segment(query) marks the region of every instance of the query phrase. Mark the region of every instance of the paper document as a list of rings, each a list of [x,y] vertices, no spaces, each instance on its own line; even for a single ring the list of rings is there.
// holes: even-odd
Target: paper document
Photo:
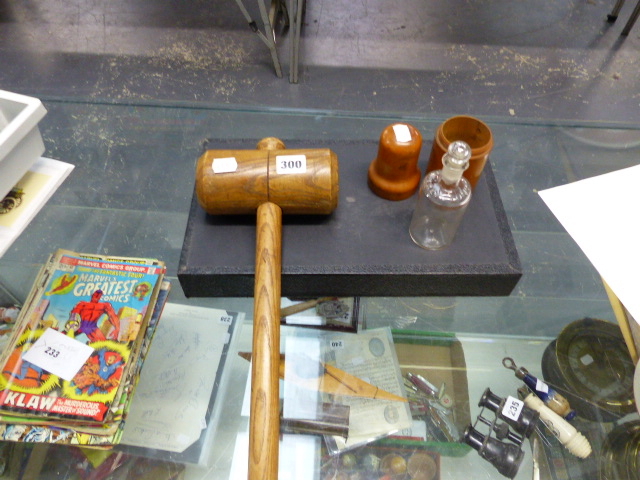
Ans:
[[[165,307],[140,378],[126,423],[122,440],[124,444],[177,452],[182,452],[201,437],[202,430],[206,426],[207,414],[219,364],[224,350],[229,341],[230,326],[237,314],[222,310],[168,303]]]
[[[576,242],[631,315],[640,320],[640,248],[640,165],[632,167],[538,192],[540,196]]]
[[[31,167],[5,198],[0,198],[0,258],[24,230],[74,168],[74,165],[56,160],[41,157]]]

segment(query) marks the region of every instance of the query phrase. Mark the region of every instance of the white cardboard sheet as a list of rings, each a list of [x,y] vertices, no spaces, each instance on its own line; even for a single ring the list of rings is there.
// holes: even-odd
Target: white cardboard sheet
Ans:
[[[632,316],[636,319],[640,319],[640,165],[639,165],[538,192],[540,196],[578,245]]]

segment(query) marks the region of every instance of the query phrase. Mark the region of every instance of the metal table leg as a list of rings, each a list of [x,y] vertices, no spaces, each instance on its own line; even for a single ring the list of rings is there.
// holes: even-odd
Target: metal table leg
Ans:
[[[621,35],[627,36],[633,26],[640,15],[640,0],[639,0],[634,9],[627,23],[621,33]]]
[[[235,0],[238,6],[245,17],[250,27],[269,48],[277,77],[282,77],[282,69],[278,58],[273,27],[271,23],[263,0],[257,0],[265,30],[265,33],[261,32],[256,23],[249,14],[241,0]]]
[[[290,83],[298,83],[299,59],[299,48],[303,10],[304,8],[304,0],[291,0],[289,1],[291,15],[293,16],[293,32],[290,53]]]
[[[631,29],[634,25],[640,15],[640,0],[639,0],[634,9],[627,23],[623,29],[620,35],[626,36],[629,34]],[[615,22],[621,9],[625,2],[625,0],[617,0],[610,14],[607,15],[607,21],[611,23]]]
[[[615,22],[622,7],[625,1],[626,0],[617,0],[611,13],[607,15],[607,21],[612,23]]]

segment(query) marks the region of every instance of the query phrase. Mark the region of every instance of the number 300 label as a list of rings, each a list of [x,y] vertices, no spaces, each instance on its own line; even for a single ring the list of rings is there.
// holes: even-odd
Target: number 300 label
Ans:
[[[276,174],[289,174],[302,173],[306,172],[306,155],[276,155]]]

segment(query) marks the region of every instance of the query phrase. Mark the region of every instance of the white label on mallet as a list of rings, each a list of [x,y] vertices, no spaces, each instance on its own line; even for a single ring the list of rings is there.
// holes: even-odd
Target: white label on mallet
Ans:
[[[236,159],[233,157],[227,157],[223,158],[214,158],[212,163],[212,167],[214,174],[227,173],[236,172],[238,165]]]
[[[404,124],[394,124],[392,128],[393,128],[396,138],[397,142],[404,143],[411,142],[412,138],[410,130],[408,126]]]
[[[287,174],[306,173],[306,155],[276,155],[276,174]]]
[[[94,348],[59,332],[49,327],[22,357],[23,361],[27,361],[67,381],[71,381],[95,349]]]

